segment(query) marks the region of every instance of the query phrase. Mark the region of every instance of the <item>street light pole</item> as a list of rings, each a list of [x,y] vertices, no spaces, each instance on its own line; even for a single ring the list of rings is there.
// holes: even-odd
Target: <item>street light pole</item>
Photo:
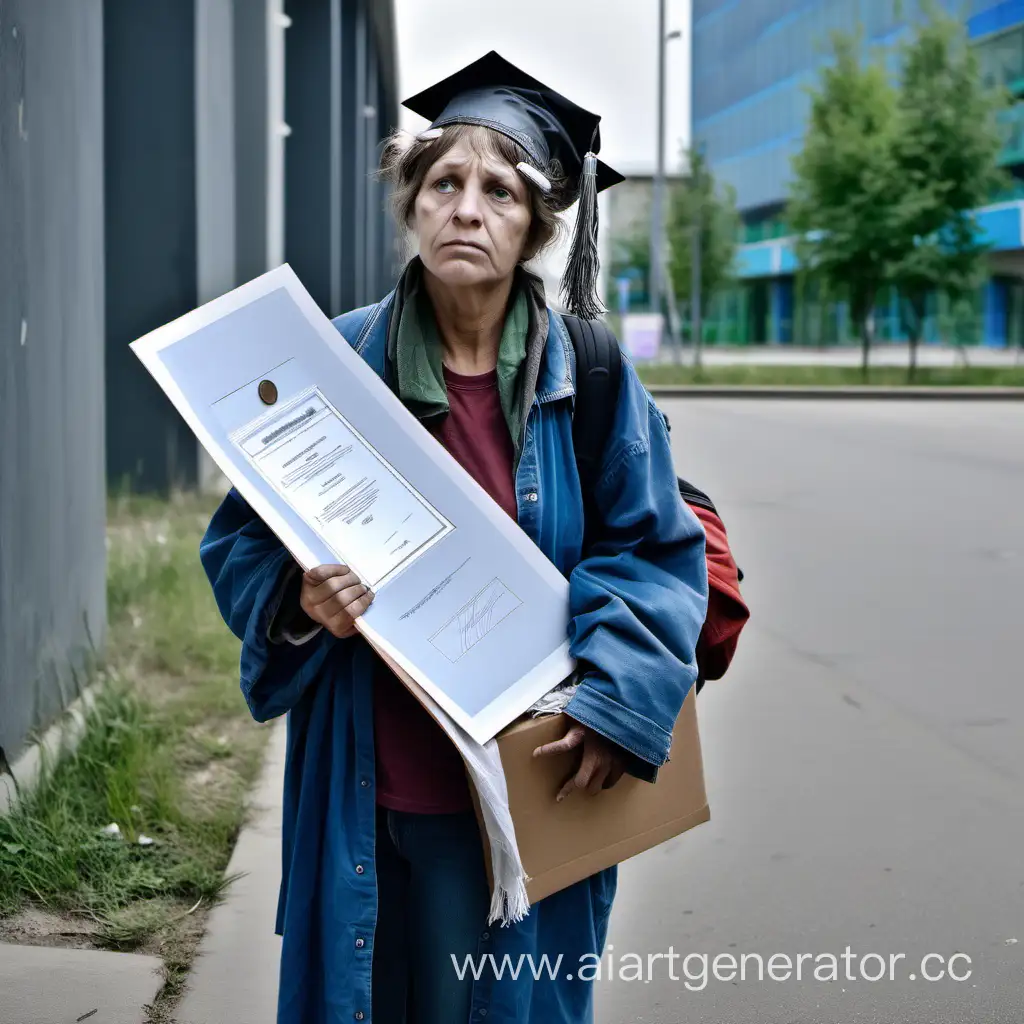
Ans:
[[[653,182],[651,212],[649,289],[652,312],[662,313],[662,294],[661,281],[664,177],[665,67],[665,42],[666,0],[658,0],[659,5],[658,20],[658,50],[656,156],[656,169]]]
[[[693,219],[691,241],[691,332],[694,349],[694,366],[699,369],[702,364],[702,298],[701,294],[702,272],[701,264],[702,248],[703,198],[702,181],[698,180],[698,166],[703,172],[703,167],[698,154],[695,160],[696,149],[691,149],[691,187],[694,191]]]
[[[650,264],[649,281],[651,307],[653,312],[663,313],[665,285],[664,275],[666,266],[664,236],[665,156],[664,149],[666,104],[665,99],[665,81],[666,47],[668,42],[681,37],[682,33],[678,29],[666,34],[666,0],[659,0],[658,33],[658,57],[656,167],[652,190],[650,244],[649,260]],[[677,360],[679,356],[678,348],[675,353]]]

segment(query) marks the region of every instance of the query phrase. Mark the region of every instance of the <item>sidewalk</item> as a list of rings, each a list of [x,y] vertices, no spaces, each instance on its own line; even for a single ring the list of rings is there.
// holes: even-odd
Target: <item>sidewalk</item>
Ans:
[[[140,1024],[145,1019],[143,1008],[154,999],[163,985],[162,962],[156,957],[106,951],[0,944],[0,1023],[5,1024],[74,1024],[85,1021],[101,1024]]]
[[[830,401],[864,400],[873,402],[882,401],[928,401],[1017,402],[1024,401],[1024,387],[981,387],[959,386],[940,387],[871,385],[867,386],[841,385],[818,386],[814,385],[696,385],[647,384],[648,390],[653,397],[661,398],[766,399]]]
[[[857,367],[861,366],[861,350],[855,346],[812,348],[787,344],[781,345],[718,346],[705,344],[701,357],[705,366],[752,365],[787,366],[843,366]],[[979,346],[965,348],[968,365],[972,367],[1005,367],[1024,366],[1024,355],[1016,349],[995,348]],[[951,346],[921,345],[918,350],[918,366],[941,368],[962,365],[961,350]],[[871,348],[870,363],[874,367],[889,366],[906,367],[909,362],[909,346],[880,343]],[[674,351],[669,344],[661,348],[656,363],[670,363],[674,361]],[[693,362],[693,349],[687,344],[681,349],[681,362],[687,366]]]
[[[188,981],[187,991],[174,1017],[182,1024],[275,1024],[280,944],[274,930],[280,876],[282,789],[286,732],[283,718],[273,728],[262,773],[253,792],[249,822],[240,834],[226,875],[244,874],[229,886],[224,902],[213,909],[207,921],[207,930]]]

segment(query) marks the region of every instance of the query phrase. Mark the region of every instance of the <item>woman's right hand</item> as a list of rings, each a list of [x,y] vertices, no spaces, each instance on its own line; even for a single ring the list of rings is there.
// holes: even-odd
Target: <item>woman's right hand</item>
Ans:
[[[321,625],[337,638],[352,637],[357,631],[354,621],[366,611],[375,596],[347,566],[339,564],[324,564],[304,573],[300,595],[300,606],[309,618]]]

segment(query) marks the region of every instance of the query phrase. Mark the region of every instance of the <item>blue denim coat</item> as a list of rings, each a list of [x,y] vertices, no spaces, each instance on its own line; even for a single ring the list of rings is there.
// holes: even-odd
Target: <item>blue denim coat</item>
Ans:
[[[581,561],[582,505],[571,435],[573,356],[564,322],[549,309],[548,333],[515,481],[520,526],[570,580],[570,649],[589,669],[566,712],[633,753],[633,773],[652,780],[667,757],[674,720],[696,675],[695,646],[706,613],[707,587],[703,529],[678,495],[665,421],[626,360],[617,412],[596,491],[603,520],[602,538]],[[371,969],[377,897],[374,867],[375,817],[371,650],[361,636],[339,641],[323,631],[304,645],[270,642],[268,632],[292,558],[234,489],[218,509],[201,544],[201,558],[223,617],[242,642],[241,687],[253,715],[260,722],[288,713],[283,832],[283,875],[276,930],[283,935],[278,1024],[343,1024],[372,1020]],[[525,959],[518,979],[488,970],[474,984],[472,1021],[490,1024],[583,1024],[593,1017],[592,981],[566,978],[602,952],[617,877],[612,867],[536,903],[523,922],[506,927],[481,925],[478,951],[515,966],[525,954],[563,958],[558,978],[535,981]],[[391,293],[383,302],[342,315],[334,323],[370,366],[383,376]]]

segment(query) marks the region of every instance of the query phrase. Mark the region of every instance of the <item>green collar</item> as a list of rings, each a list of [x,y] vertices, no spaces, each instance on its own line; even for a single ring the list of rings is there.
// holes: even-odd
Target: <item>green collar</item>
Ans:
[[[400,286],[401,300],[398,310],[399,319],[392,358],[397,378],[397,392],[403,403],[421,420],[446,415],[450,409],[443,372],[442,349],[432,305],[423,283],[422,267],[417,259],[409,268]],[[497,378],[500,403],[518,455],[523,423],[520,369],[525,361],[530,324],[529,304],[526,291],[517,279],[506,316],[499,347],[497,366]]]

